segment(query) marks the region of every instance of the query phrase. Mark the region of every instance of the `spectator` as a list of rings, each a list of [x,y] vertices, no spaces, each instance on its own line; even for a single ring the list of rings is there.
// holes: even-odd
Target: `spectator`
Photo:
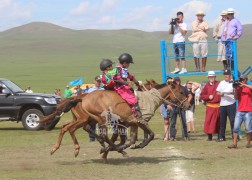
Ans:
[[[161,111],[161,116],[163,117],[164,121],[164,131],[165,129],[164,141],[166,141],[170,139],[169,124],[170,126],[170,113],[172,109],[172,106],[164,104],[162,104],[160,109]],[[173,82],[173,79],[170,77],[167,78],[167,83],[172,82]],[[177,132],[177,127],[175,127],[176,129]]]
[[[64,98],[70,98],[72,96],[72,92],[71,89],[68,88],[70,88],[69,85],[67,85],[65,90],[64,93]]]
[[[186,110],[186,116],[187,128],[189,134],[191,132],[191,128],[192,126],[192,130],[195,134],[196,133],[195,129],[194,120],[195,102],[195,92],[200,86],[201,85],[195,82],[189,81],[188,81],[186,85],[187,91],[188,89],[189,94],[191,94],[192,98],[190,102],[191,105],[189,110]]]
[[[55,89],[54,94],[60,96],[61,96],[61,92],[60,89]]]
[[[196,13],[197,19],[197,20],[192,23],[192,34],[189,38],[188,37],[189,41],[194,42],[193,44],[194,58],[196,69],[196,71],[200,71],[205,72],[206,65],[208,52],[208,47],[207,40],[208,36],[207,34],[208,28],[209,30],[208,24],[204,19],[205,14],[203,11],[199,11]],[[202,59],[202,67],[200,70],[200,63],[199,59],[201,55]]]
[[[186,121],[185,112],[184,110],[174,106],[172,108],[171,117],[170,134],[170,139],[171,141],[175,141],[176,132],[176,128],[177,115],[180,115],[182,127],[183,128],[182,137],[183,137],[185,141],[187,141],[189,140],[188,136],[187,129]],[[183,90],[185,94],[188,98],[188,102],[190,102],[192,98],[188,91],[185,87],[181,85],[181,81],[179,77],[175,77],[174,80]]]
[[[234,121],[236,112],[236,105],[234,97],[233,81],[231,81],[231,71],[227,69],[227,70],[224,71],[224,79],[225,80],[221,81],[216,90],[217,91],[217,95],[221,97],[220,106],[220,129],[219,140],[218,138],[217,142],[225,141],[226,140],[225,135],[226,127],[227,117],[229,117],[232,135],[233,136]]]
[[[223,63],[224,69],[226,69],[228,68],[228,64],[226,59],[225,42],[223,42],[222,43],[221,38],[224,28],[224,24],[227,18],[227,11],[223,10],[225,11],[222,11],[220,15],[221,15],[221,19],[218,20],[214,27],[213,33],[213,37],[218,43],[218,54],[217,61],[222,61]]]
[[[27,93],[33,93],[33,91],[32,91],[30,86],[29,85],[25,91]]]
[[[232,40],[236,40],[240,38],[242,35],[243,30],[240,21],[234,17],[234,9],[230,8],[229,8],[227,12],[227,19],[224,24],[224,28],[221,39],[223,41],[225,41],[226,54],[226,58],[228,61],[229,65],[231,68],[232,70],[234,67],[234,63],[232,45]]]
[[[90,88],[89,89],[87,93],[90,93],[97,90],[103,90],[105,89],[101,87],[101,80],[100,76],[96,76],[94,82],[94,86]],[[95,141],[95,137],[93,135],[89,134],[89,136],[90,142],[91,142]],[[96,130],[96,126],[93,126],[92,129],[94,132]]]
[[[200,84],[200,86],[197,90],[196,88],[195,95],[195,105],[199,105],[200,103],[200,96],[202,88]]]
[[[89,89],[89,86],[87,84],[86,87],[83,91],[84,93],[88,93]]]
[[[81,85],[77,85],[75,88],[74,93],[75,96],[81,95],[82,94],[82,90],[80,86]]]
[[[214,71],[209,71],[208,74],[208,78],[209,82],[206,84],[202,90],[201,95],[201,99],[205,101],[206,105],[206,113],[204,125],[204,133],[208,135],[208,137],[207,141],[212,141],[213,134],[218,134],[220,130],[220,96],[217,95],[217,91],[216,90],[219,84],[219,81],[216,81],[216,76]],[[219,135],[218,138],[216,139],[219,139]]]
[[[164,121],[164,130],[165,132],[164,139],[162,140],[166,141],[170,139],[169,136],[169,123],[170,125],[169,121],[170,115],[170,110],[169,110],[167,105],[163,104],[161,106],[161,116],[163,117]]]
[[[183,17],[184,19],[183,12],[177,12],[177,16],[178,22],[177,20],[176,25],[171,24],[172,27],[169,30],[169,34],[173,34],[173,42],[174,50],[176,58],[176,62],[175,69],[172,73],[179,73],[181,74],[187,72],[186,67],[186,62],[184,57],[185,55],[185,36],[187,32],[187,26],[185,22],[183,22]],[[180,60],[180,58],[182,63],[182,67],[181,71],[179,70]],[[174,30],[172,33],[172,29]]]
[[[236,114],[233,132],[234,134],[233,144],[227,147],[230,148],[237,148],[238,132],[240,129],[241,131],[241,125],[244,120],[245,129],[247,138],[247,143],[246,147],[248,148],[252,147],[250,144],[251,139],[252,125],[252,89],[248,88],[246,84],[247,84],[248,79],[247,75],[241,75],[239,79],[241,83],[239,83],[239,86],[235,86],[235,97],[238,101],[238,109]]]

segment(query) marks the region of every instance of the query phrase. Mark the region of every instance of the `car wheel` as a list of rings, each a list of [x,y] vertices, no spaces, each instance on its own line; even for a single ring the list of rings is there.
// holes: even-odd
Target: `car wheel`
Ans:
[[[36,109],[30,109],[26,111],[25,111],[23,115],[22,116],[22,123],[24,128],[28,130],[39,130],[43,128],[43,123],[37,123],[36,121],[43,119],[43,114],[40,110]]]

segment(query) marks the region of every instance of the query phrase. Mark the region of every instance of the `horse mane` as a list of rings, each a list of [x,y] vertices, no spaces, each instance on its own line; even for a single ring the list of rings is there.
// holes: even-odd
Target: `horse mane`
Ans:
[[[160,89],[168,85],[165,83],[163,84],[159,84],[153,87],[156,89]]]
[[[158,84],[153,87],[156,89],[160,89],[166,86],[167,86],[167,84],[165,83],[161,84]],[[172,87],[177,84],[173,81],[174,82],[168,82],[168,86],[169,85],[172,85]]]

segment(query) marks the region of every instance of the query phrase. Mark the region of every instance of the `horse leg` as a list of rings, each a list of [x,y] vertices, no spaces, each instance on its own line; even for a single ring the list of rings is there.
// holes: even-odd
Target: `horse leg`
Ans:
[[[125,144],[126,139],[126,135],[127,134],[123,135],[124,134],[120,135],[120,140],[121,140],[119,144],[117,145],[116,145],[119,149],[119,151],[118,152],[122,154],[124,158],[125,157],[128,157],[127,153],[118,147],[120,147],[120,146]],[[118,136],[120,133],[121,132],[126,132],[126,130],[121,130],[126,128],[119,127],[121,128],[119,128],[118,126],[118,131],[113,133],[113,134],[110,140],[111,140],[111,142],[115,143],[116,139],[117,141]],[[101,153],[104,152],[102,157],[103,159],[107,159],[107,154],[108,156],[109,151],[113,151],[114,150],[110,145],[109,147],[101,149]]]
[[[85,123],[86,119],[77,119],[77,121],[75,121],[75,123],[70,126],[69,131],[70,134],[73,140],[75,148],[75,157],[77,157],[79,153],[80,148],[79,144],[75,135],[75,131],[81,127],[83,127],[84,123]]]
[[[90,124],[85,124],[83,128],[83,130],[84,130],[94,136],[98,141],[100,143],[102,147],[105,147],[104,140],[97,134],[93,131]]]
[[[131,147],[130,148],[134,149],[136,145],[135,143],[136,143],[137,138],[137,134],[138,126],[135,124],[133,124],[129,127],[131,127],[130,132],[130,139],[131,137],[130,142],[129,144],[124,144],[119,147],[120,151],[121,150]]]
[[[136,145],[135,142],[136,144],[138,133],[138,126],[136,125],[132,125],[131,128],[130,136],[131,138],[129,147],[132,149],[134,149]]]
[[[67,132],[71,124],[71,123],[75,122],[74,121],[70,122],[62,126],[58,139],[56,143],[53,147],[50,153],[52,156],[56,150],[58,150],[61,144],[63,136],[64,136],[65,132]]]
[[[145,141],[142,142],[134,148],[137,148],[135,149],[139,148],[143,148],[149,144],[149,142],[153,140],[154,138],[154,132],[150,129],[148,125],[138,123],[139,127],[145,131],[143,132],[146,132],[149,136],[149,138]]]

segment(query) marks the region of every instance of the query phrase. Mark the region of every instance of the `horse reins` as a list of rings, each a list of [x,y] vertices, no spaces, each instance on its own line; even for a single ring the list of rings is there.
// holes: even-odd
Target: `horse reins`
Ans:
[[[176,100],[177,99],[180,103],[180,104],[176,106],[178,107],[184,108],[182,107],[184,107],[183,104],[188,98],[186,98],[182,101],[179,101],[181,100],[177,98],[177,97],[168,84],[167,85],[169,89],[172,93]],[[168,97],[167,95],[166,99]]]

